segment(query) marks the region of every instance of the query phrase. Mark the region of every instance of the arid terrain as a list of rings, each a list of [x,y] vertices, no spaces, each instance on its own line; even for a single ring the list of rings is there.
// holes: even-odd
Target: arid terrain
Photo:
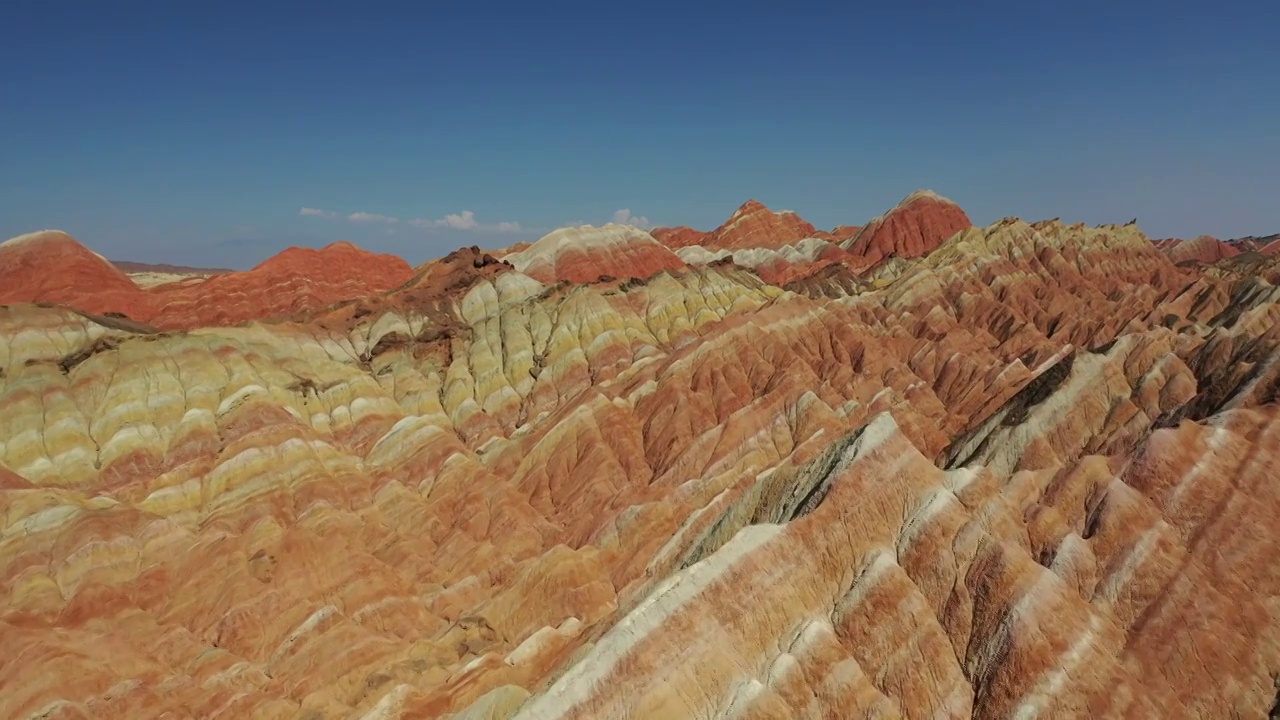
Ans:
[[[826,231],[752,199],[715,229],[573,226],[507,249],[464,248],[419,267],[345,243],[287,250],[249,271],[128,270],[176,277],[139,281],[63,232],[34,231],[0,247],[0,718],[458,719],[1265,718],[1276,703],[1280,652],[1280,239],[1149,239],[1136,224],[1098,226],[1008,218],[980,228],[951,200],[920,190],[883,214]]]

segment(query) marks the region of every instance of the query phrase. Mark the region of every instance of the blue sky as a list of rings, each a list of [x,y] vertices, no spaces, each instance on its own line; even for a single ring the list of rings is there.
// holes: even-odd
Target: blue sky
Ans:
[[[1008,215],[1099,222],[1138,220],[1151,236],[1239,235],[1280,230],[1280,2],[1070,2],[759,3],[373,2],[363,4],[90,2],[9,0],[0,11],[0,237],[56,226],[112,258],[248,266],[290,244],[318,245],[343,238],[420,262],[461,245],[504,246],[567,223],[608,221],[622,210],[655,224],[713,228],[749,197],[797,212],[820,227],[865,222],[919,186],[953,197],[981,224]]]

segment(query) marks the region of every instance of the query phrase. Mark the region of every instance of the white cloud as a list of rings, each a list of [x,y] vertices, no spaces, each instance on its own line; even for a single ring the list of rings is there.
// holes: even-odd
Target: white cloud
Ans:
[[[460,214],[450,214],[446,215],[443,221],[445,225],[453,229],[460,230],[472,230],[477,228],[478,224],[472,211],[465,210]]]
[[[460,213],[447,214],[443,218],[434,220],[430,219],[417,218],[407,221],[412,226],[426,228],[442,228],[463,231],[489,230],[504,233],[518,232],[523,229],[518,222],[501,222],[494,224],[486,224],[478,222],[473,211],[465,210]]]
[[[313,216],[328,219],[335,219],[338,217],[338,213],[313,208],[301,208],[298,215],[305,216]]]
[[[359,211],[348,215],[346,219],[352,222],[366,222],[393,223],[399,222],[397,218],[389,216]]]
[[[652,225],[647,217],[633,215],[628,207],[615,211],[612,217],[612,222],[618,224],[630,225],[645,230],[650,229]]]

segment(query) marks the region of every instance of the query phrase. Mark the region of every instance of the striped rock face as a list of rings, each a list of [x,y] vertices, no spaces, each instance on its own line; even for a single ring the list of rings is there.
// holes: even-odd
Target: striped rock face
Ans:
[[[857,267],[873,267],[888,257],[914,258],[927,255],[955,234],[971,226],[971,222],[963,210],[953,202],[930,191],[920,190],[903,199],[897,206],[884,215],[874,219],[841,244],[856,259],[852,263]]]
[[[215,322],[167,332],[64,300],[0,308],[0,718],[1062,718],[1266,717],[1280,676],[1280,483],[1280,288],[1244,263],[1177,266],[1136,228],[1008,221],[960,230],[923,257],[900,257],[873,279],[825,269],[787,290],[732,262],[644,264],[630,229],[543,241],[500,258],[469,248],[423,266],[376,291],[354,284],[342,304],[301,303],[280,320],[228,327]],[[589,265],[595,256],[632,269],[629,276]],[[827,246],[780,244],[777,258]]]

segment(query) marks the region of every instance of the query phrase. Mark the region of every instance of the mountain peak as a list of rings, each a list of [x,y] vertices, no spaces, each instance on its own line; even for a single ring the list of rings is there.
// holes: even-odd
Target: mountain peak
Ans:
[[[954,206],[958,207],[957,203],[929,189],[921,188],[909,194],[899,202],[895,209],[905,207],[917,201],[925,200]]]
[[[43,230],[16,236],[0,244],[0,302],[40,301],[64,304],[90,293],[129,293],[137,291],[137,286],[122,272],[101,255],[91,250],[67,233],[59,230]]]
[[[19,235],[0,243],[0,250],[16,250],[21,249],[29,251],[37,248],[46,249],[50,247],[61,247],[76,252],[85,252],[107,261],[102,256],[85,246],[65,231],[54,229],[44,229]]]
[[[602,226],[585,225],[554,230],[520,252],[510,254],[504,258],[518,270],[542,282],[566,280],[577,282],[591,282],[602,276],[624,278],[645,278],[663,270],[674,270],[684,266],[683,262],[649,233],[633,226],[610,223]]]
[[[927,255],[956,233],[972,225],[966,213],[954,202],[930,190],[920,189],[908,195],[886,214],[873,219],[849,240],[840,244],[869,267],[890,256],[909,258]]]

